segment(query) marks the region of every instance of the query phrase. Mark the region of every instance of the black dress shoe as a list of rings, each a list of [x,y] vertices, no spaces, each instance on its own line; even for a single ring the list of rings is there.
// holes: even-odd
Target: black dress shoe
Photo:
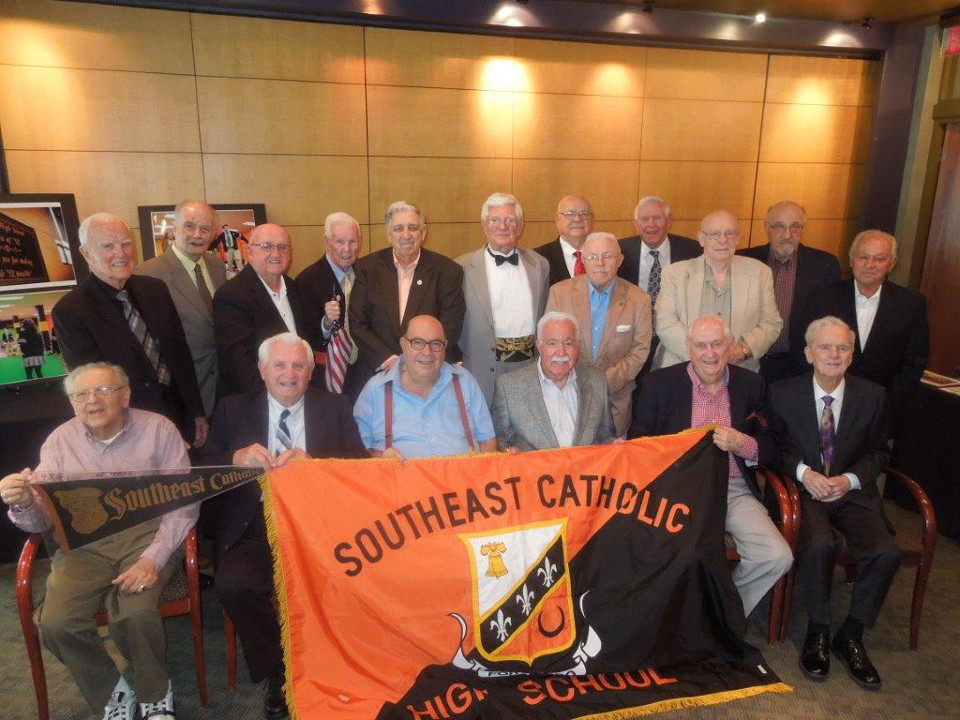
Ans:
[[[830,667],[829,646],[829,631],[808,631],[800,656],[799,665],[805,676],[816,681],[823,681],[827,679]]]
[[[264,705],[264,715],[267,720],[283,720],[289,717],[289,715],[284,693],[284,677],[282,673],[268,679],[266,695]]]
[[[851,677],[858,685],[867,689],[874,690],[880,689],[882,682],[880,675],[870,661],[862,642],[851,638],[843,634],[838,634],[831,643],[831,650],[838,658],[844,662]]]

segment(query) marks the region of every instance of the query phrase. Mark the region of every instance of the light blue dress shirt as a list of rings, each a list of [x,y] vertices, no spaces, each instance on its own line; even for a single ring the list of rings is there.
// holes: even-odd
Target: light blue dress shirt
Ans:
[[[598,292],[591,282],[589,286],[589,297],[590,303],[592,336],[591,337],[592,359],[596,363],[599,348],[603,335],[610,298],[614,282],[610,282],[604,290]]]

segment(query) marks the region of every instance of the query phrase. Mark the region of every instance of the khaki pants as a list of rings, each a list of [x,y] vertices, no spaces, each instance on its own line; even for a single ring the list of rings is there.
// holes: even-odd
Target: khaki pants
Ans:
[[[120,593],[111,583],[118,575],[133,565],[153,540],[160,523],[157,519],[67,553],[57,552],[52,560],[44,601],[36,616],[42,644],[64,664],[73,676],[88,705],[95,715],[100,715],[119,679],[120,672],[104,647],[96,628],[95,615],[102,603],[107,611],[110,635],[121,653],[129,662],[126,675],[140,702],[157,702],[166,695],[168,680],[165,659],[165,634],[158,608],[160,594],[181,558],[177,553],[160,572],[160,577],[154,587],[140,594]]]

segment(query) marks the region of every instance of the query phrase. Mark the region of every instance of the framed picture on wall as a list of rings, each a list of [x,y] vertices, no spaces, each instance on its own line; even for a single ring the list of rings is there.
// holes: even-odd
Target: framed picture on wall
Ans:
[[[74,194],[0,194],[0,293],[64,288],[68,289],[86,276],[87,267],[79,251],[78,227],[79,223]]]
[[[247,264],[249,235],[255,226],[267,222],[265,205],[261,203],[239,203],[235,204],[212,204],[218,213],[220,226],[209,250],[218,255],[225,265],[228,279],[238,273]],[[158,256],[167,250],[174,237],[174,205],[169,205],[138,206],[142,256],[144,260]]]

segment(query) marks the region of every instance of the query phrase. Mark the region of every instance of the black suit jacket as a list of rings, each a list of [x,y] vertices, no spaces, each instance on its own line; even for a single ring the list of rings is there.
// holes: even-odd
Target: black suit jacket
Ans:
[[[356,279],[352,292],[349,312],[351,333],[359,349],[358,371],[364,383],[389,356],[400,353],[399,340],[409,320],[420,315],[436,316],[444,328],[448,344],[446,360],[454,363],[462,358],[458,345],[466,309],[463,292],[463,270],[456,262],[437,253],[422,249],[413,280],[403,318],[399,315],[399,288],[392,247],[388,247],[361,258],[355,265]]]
[[[265,388],[221,399],[211,419],[211,430],[207,441],[200,451],[200,462],[205,465],[231,465],[234,452],[255,443],[268,447],[268,397]],[[304,411],[306,451],[313,458],[343,458],[368,456],[359,434],[348,397],[309,387],[305,395]],[[215,551],[218,557],[240,537],[260,507],[260,489],[258,483],[249,483],[206,501],[202,505],[201,522],[204,533],[214,540]],[[322,490],[318,488],[318,501],[322,500]]]
[[[838,258],[830,253],[801,245],[797,248],[797,263],[793,298],[789,318],[789,327],[788,350],[795,358],[803,361],[797,370],[804,370],[808,367],[802,354],[805,344],[804,336],[806,329],[804,322],[804,312],[808,301],[813,291],[819,288],[838,282],[840,278],[840,268]],[[770,243],[741,250],[736,254],[755,259],[768,265]]]
[[[125,287],[131,294],[135,305],[153,338],[159,343],[161,358],[171,374],[170,390],[166,392],[157,380],[156,372],[129,326],[114,290],[91,274],[57,302],[52,311],[55,333],[65,362],[70,369],[94,361],[104,361],[122,366],[130,378],[131,406],[164,414],[177,424],[185,438],[193,440],[193,419],[205,415],[192,359],[175,305],[164,282],[155,278],[134,275],[127,280]]]
[[[533,249],[538,253],[548,260],[549,268],[549,285],[553,285],[564,280],[570,279],[572,277],[568,270],[562,248],[560,244],[559,236],[554,240]]]
[[[213,300],[214,327],[220,373],[220,397],[262,388],[262,382],[257,365],[257,352],[261,342],[274,335],[289,331],[263,284],[250,264],[216,291]],[[284,276],[289,301],[298,335],[309,343],[314,350],[319,349],[321,335],[317,324],[311,322],[297,284],[291,277]],[[322,383],[322,373],[315,373],[314,384]]]
[[[866,507],[880,508],[881,500],[876,484],[877,477],[886,468],[890,455],[885,424],[885,393],[882,387],[847,373],[843,401],[838,425],[835,430],[834,459],[830,475],[837,475],[849,472],[856,474],[862,487],[847,494],[849,500]],[[812,372],[781,381],[771,386],[769,411],[770,431],[778,446],[778,463],[781,473],[796,479],[796,467],[801,461],[822,474],[824,469],[820,454],[819,417],[816,410]],[[802,482],[797,482],[799,493],[810,496]]]
[[[848,374],[869,380],[885,387],[890,394],[888,410],[894,418],[898,416],[904,400],[918,385],[928,361],[929,339],[925,298],[921,293],[886,281],[882,286],[877,312],[865,348],[857,337],[853,359]],[[822,288],[811,296],[805,311],[804,327],[813,320],[829,315],[839,317],[857,333],[857,321],[853,278]]]
[[[618,241],[624,258],[618,271],[618,275],[636,285],[638,279],[642,240],[640,234],[623,238]],[[696,240],[683,236],[668,233],[670,245],[671,264],[680,261],[695,258],[702,254],[702,248]],[[651,358],[654,352],[651,348]],[[642,288],[645,292],[647,288]]]
[[[680,432],[691,427],[693,391],[693,385],[687,370],[689,363],[682,363],[648,373],[644,380],[639,403],[634,411],[634,416],[628,437],[658,436]],[[764,386],[761,377],[752,371],[730,365],[728,388],[730,399],[732,427],[755,438],[758,443],[758,464],[767,464],[775,457],[776,447],[765,428],[760,414],[763,408]],[[756,496],[761,497],[754,470],[740,457],[735,456],[735,460],[746,482]]]

